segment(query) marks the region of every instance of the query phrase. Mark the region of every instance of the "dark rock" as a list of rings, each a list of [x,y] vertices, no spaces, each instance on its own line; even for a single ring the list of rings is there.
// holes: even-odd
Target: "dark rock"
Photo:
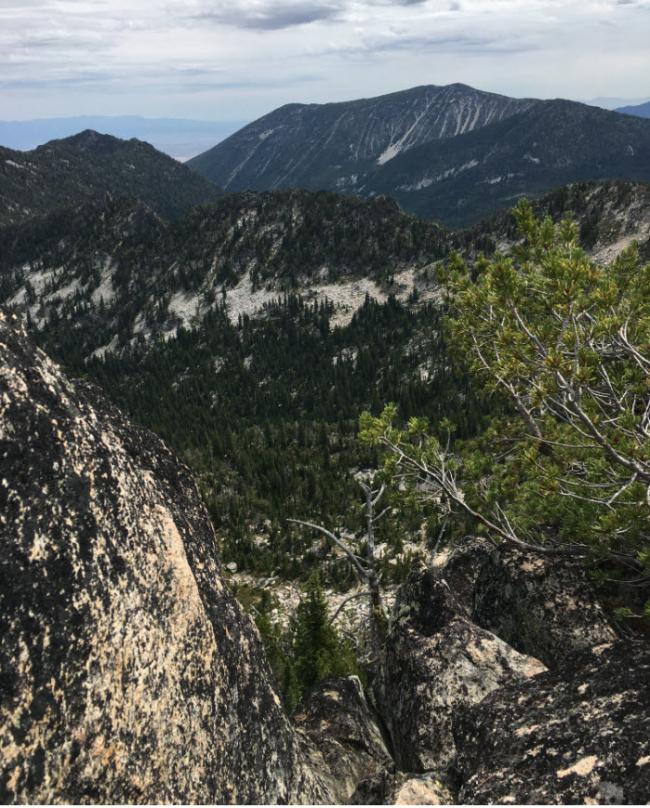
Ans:
[[[337,802],[348,803],[360,782],[389,767],[392,762],[375,716],[366,699],[360,680],[355,676],[324,680],[310,690],[296,710],[294,721],[297,727],[303,729],[320,752],[331,771],[334,793]]]
[[[546,669],[538,660],[520,654],[493,634],[473,624],[465,615],[462,607],[454,598],[446,582],[439,580],[431,569],[419,569],[413,571],[399,591],[386,641],[385,652],[375,685],[377,703],[389,731],[398,768],[408,772],[443,771],[454,763],[456,751],[451,729],[453,716],[461,705],[476,704],[491,692],[507,683],[535,676]]]
[[[488,556],[477,577],[472,617],[476,623],[495,634],[521,652],[539,658],[549,667],[555,666],[571,653],[615,640],[617,635],[595,595],[583,565],[561,557],[526,555],[514,549],[501,546]]]
[[[616,640],[617,634],[597,599],[584,567],[579,562],[560,557],[526,554],[503,544],[496,546],[484,539],[472,538],[433,557],[431,567],[436,576],[447,583],[466,615],[479,626],[492,632],[519,651],[542,660],[548,666],[556,665],[573,652]]]
[[[31,344],[13,318],[0,316],[0,802],[194,803],[331,801],[323,757],[291,726],[274,691],[257,632],[223,583],[212,528],[190,473],[155,436],[131,424],[89,386],[68,381],[57,366]]]
[[[457,765],[464,782],[459,797],[460,803],[585,803],[646,804],[650,798],[650,648],[644,644],[620,641],[574,654],[559,669],[496,691],[479,704],[460,711],[454,723],[454,735],[459,752]]]
[[[431,564],[432,570],[448,584],[456,602],[460,605],[467,616],[471,618],[474,612],[474,607],[477,581],[490,556],[495,550],[495,545],[486,539],[474,537],[463,541],[456,545],[446,548],[432,557]]]

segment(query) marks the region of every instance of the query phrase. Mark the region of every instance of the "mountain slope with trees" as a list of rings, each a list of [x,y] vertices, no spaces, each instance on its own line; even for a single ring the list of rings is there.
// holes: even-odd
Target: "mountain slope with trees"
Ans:
[[[447,87],[422,87],[374,99],[323,105],[292,105],[275,110],[188,163],[192,169],[230,190],[266,190],[293,187],[334,190],[366,197],[384,193],[396,199],[404,209],[455,227],[469,225],[525,196],[540,196],[560,186],[577,181],[619,179],[650,181],[650,124],[644,119],[564,100],[511,99],[481,92],[461,84]]]
[[[325,189],[354,192],[362,184],[361,177],[400,154],[423,144],[477,129],[522,111],[536,103],[529,99],[515,99],[476,90],[460,83],[447,86],[423,86],[374,98],[330,104],[292,104],[284,106],[253,122],[210,150],[190,160],[188,166],[227,190],[268,190],[295,187],[317,190]]]
[[[136,200],[115,198],[0,230],[0,301],[27,312],[38,341],[76,373],[95,378],[126,411],[165,438],[197,473],[229,561],[261,575],[275,571],[284,577],[301,576],[323,553],[312,537],[286,526],[287,517],[309,517],[329,525],[362,526],[358,489],[350,470],[375,467],[379,457],[356,442],[358,412],[367,409],[378,415],[384,403],[394,401],[404,417],[423,415],[434,421],[450,418],[459,436],[475,435],[498,402],[486,400],[452,354],[453,344],[443,325],[440,264],[457,249],[473,261],[479,251],[510,250],[518,240],[513,214],[497,217],[468,231],[452,233],[401,212],[389,199],[362,200],[326,193],[288,192],[232,194],[169,225]],[[584,244],[595,253],[619,248],[650,231],[650,194],[648,186],[628,183],[583,184],[550,195],[538,204],[557,218],[570,214],[579,218]],[[402,538],[422,523],[408,515],[381,525],[380,541],[389,540],[399,556]],[[327,585],[350,584],[350,571],[338,561],[327,572]],[[386,575],[399,577],[403,566],[387,567]]]
[[[437,143],[428,143],[394,159],[363,180],[362,194],[388,193],[404,207],[421,216],[435,218],[453,226],[468,225],[499,209],[511,207],[516,198],[540,196],[558,187],[578,181],[611,179],[650,181],[650,122],[568,101],[541,102],[522,113],[479,130]]]
[[[196,205],[215,201],[221,195],[217,188],[177,161],[158,151],[148,144],[134,139],[127,141],[88,130],[74,136],[50,142],[31,151],[23,152],[0,147],[0,226],[24,221],[30,218],[102,198],[107,192],[119,195],[129,194],[140,199],[163,217],[173,219]]]

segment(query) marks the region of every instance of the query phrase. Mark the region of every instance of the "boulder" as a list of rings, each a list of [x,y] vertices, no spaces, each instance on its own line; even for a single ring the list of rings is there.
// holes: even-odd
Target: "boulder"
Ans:
[[[459,796],[459,803],[570,804],[646,804],[650,799],[650,647],[638,642],[619,641],[572,655],[556,670],[545,673],[528,682],[520,682],[494,692],[478,705],[467,706],[457,714],[454,725],[454,735],[458,752],[457,766],[463,782]]]
[[[484,539],[471,538],[456,547],[447,550],[432,559],[432,570],[447,583],[468,617],[481,627],[492,632],[520,652],[540,659],[548,666],[558,665],[568,654],[597,645],[614,641],[618,635],[596,597],[584,567],[578,562],[563,557],[527,554],[503,544],[496,546]]]
[[[451,791],[439,777],[431,773],[419,775],[406,774],[402,773],[396,777],[389,799],[389,804],[402,805],[432,805],[436,806],[454,804],[455,800]]]
[[[257,631],[223,583],[212,526],[190,474],[155,436],[132,424],[88,385],[72,382],[27,338],[12,316],[0,314],[0,801],[43,803],[226,803],[331,802],[326,767],[320,753],[292,728],[275,693]]]
[[[457,604],[462,607],[463,612],[471,619],[473,615],[477,581],[490,556],[495,551],[495,545],[486,539],[471,537],[457,544],[445,548],[431,557],[431,566],[433,571],[448,584]]]
[[[294,716],[295,725],[304,731],[321,753],[331,772],[335,801],[348,804],[360,781],[367,779],[390,766],[392,761],[376,717],[366,698],[359,678],[355,676],[327,679],[313,687],[298,706]]]
[[[462,607],[454,598],[447,583],[439,579],[431,569],[420,568],[413,571],[400,589],[386,639],[385,650],[375,684],[377,704],[390,733],[396,765],[402,771],[420,773],[432,770],[443,772],[454,764],[456,753],[452,731],[452,720],[459,707],[478,703],[494,690],[514,681],[530,679],[546,669],[537,659],[522,655],[493,634],[473,624],[466,616]]]
[[[455,804],[454,792],[444,780],[435,773],[411,774],[387,769],[360,783],[353,797],[352,804],[375,805],[448,805]]]
[[[571,653],[616,640],[617,634],[596,597],[583,564],[563,557],[524,554],[513,548],[501,546],[489,554],[477,577],[472,618],[479,625],[495,634],[521,652],[540,658],[549,668],[558,665]]]

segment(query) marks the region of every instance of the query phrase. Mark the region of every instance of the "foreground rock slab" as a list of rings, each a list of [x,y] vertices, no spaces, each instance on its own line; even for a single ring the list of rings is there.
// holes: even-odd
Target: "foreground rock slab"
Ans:
[[[275,694],[256,630],[223,584],[211,525],[190,474],[155,436],[132,425],[90,387],[68,381],[57,366],[31,344],[12,317],[0,315],[0,802],[196,803],[330,801],[322,758],[289,723]]]
[[[304,731],[321,753],[331,772],[332,788],[336,802],[349,803],[360,781],[370,778],[392,766],[392,761],[376,717],[366,698],[359,677],[350,676],[326,680],[313,687],[306,695],[294,715],[294,723]]]
[[[650,799],[650,647],[641,643],[621,641],[574,654],[559,670],[546,673],[529,682],[520,683],[494,692],[480,704],[459,712],[453,726],[458,753],[457,764],[463,781],[458,802],[471,804],[494,803],[647,804]]]
[[[408,772],[444,771],[454,763],[456,752],[452,730],[452,720],[460,707],[478,703],[494,690],[514,681],[530,679],[547,669],[540,661],[520,653],[494,635],[471,622],[453,596],[446,582],[439,579],[431,569],[422,568],[413,571],[398,593],[394,614],[387,637],[384,656],[375,686],[377,702],[392,739],[395,761],[399,769]]]

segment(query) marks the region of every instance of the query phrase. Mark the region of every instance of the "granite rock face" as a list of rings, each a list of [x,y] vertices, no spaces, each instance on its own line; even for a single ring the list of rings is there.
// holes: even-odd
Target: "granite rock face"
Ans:
[[[294,716],[295,725],[304,731],[321,753],[331,773],[333,795],[336,802],[349,803],[359,783],[392,765],[392,761],[376,717],[366,698],[359,678],[354,676],[325,680],[311,689],[298,707]]]
[[[0,802],[330,802],[322,756],[289,723],[274,692],[256,629],[223,584],[211,525],[190,474],[156,437],[132,425],[89,386],[68,381],[57,366],[31,344],[13,318],[0,314]]]
[[[455,804],[455,791],[435,773],[431,772],[419,774],[400,772],[388,769],[376,774],[360,783],[351,804],[390,805],[444,805]]]
[[[448,584],[470,618],[481,627],[492,632],[520,652],[541,659],[549,668],[559,664],[569,653],[616,640],[617,634],[596,597],[582,565],[565,558],[526,554],[505,545],[495,547],[485,540],[475,539],[458,548],[447,557],[439,558],[433,568]]]
[[[459,796],[460,803],[646,804],[650,798],[650,648],[644,644],[621,641],[574,654],[559,669],[491,694],[480,704],[459,712],[453,728],[459,754],[457,762],[463,781]]]
[[[397,768],[408,772],[443,771],[453,764],[456,753],[452,731],[452,720],[459,707],[478,703],[494,690],[514,681],[530,679],[546,669],[537,659],[522,655],[498,637],[474,624],[466,617],[460,604],[454,598],[446,582],[439,579],[430,568],[415,569],[399,591],[386,642],[385,652],[375,686],[377,702],[391,736]]]

